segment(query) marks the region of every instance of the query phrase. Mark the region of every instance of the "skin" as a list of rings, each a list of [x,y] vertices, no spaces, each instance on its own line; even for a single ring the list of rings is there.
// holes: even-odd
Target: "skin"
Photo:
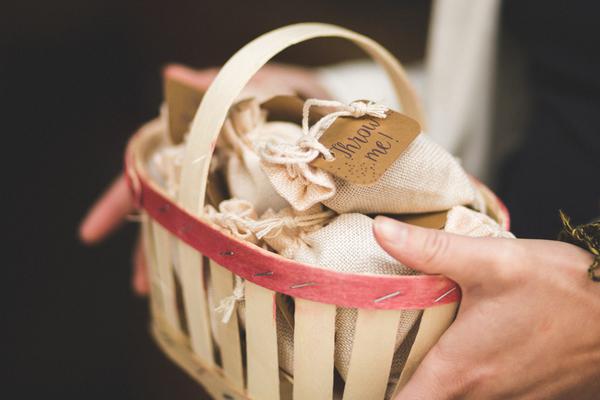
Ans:
[[[592,399],[600,394],[600,284],[588,280],[586,271],[592,260],[591,254],[572,245],[553,241],[512,239],[470,238],[407,225],[388,218],[377,217],[373,231],[381,246],[401,263],[427,274],[444,274],[460,284],[463,296],[456,320],[429,353],[397,399],[402,400],[462,399]],[[90,245],[106,239],[134,209],[125,179],[119,176],[92,208],[80,226],[80,239]],[[296,67],[275,65],[265,67],[249,85],[249,90],[262,95],[277,87],[277,93],[296,92],[308,97],[328,98],[312,71]],[[146,295],[149,289],[143,252],[139,243],[134,253],[132,287],[137,294]],[[195,86],[207,87],[217,73],[216,69],[194,71]]]
[[[597,399],[600,392],[600,285],[587,278],[587,269],[592,262],[592,255],[576,246],[556,241],[488,238],[471,238],[412,226],[379,216],[373,229],[379,244],[391,255],[404,264],[427,274],[444,274],[459,284],[463,295],[457,318],[429,353],[397,400],[444,399]]]

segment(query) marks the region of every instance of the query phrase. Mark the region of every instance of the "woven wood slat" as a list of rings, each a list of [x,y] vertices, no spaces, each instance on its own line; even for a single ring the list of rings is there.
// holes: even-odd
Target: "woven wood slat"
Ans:
[[[293,389],[294,399],[331,400],[333,395],[335,323],[336,306],[296,298],[295,302],[294,349],[294,385]]]
[[[246,315],[247,372],[248,376],[247,392],[250,398],[265,400],[280,400],[280,389],[277,344],[277,334],[275,314],[275,292],[261,287],[247,281],[245,289]]]
[[[241,350],[239,326],[236,309],[227,323],[221,322],[221,315],[216,315],[218,327],[217,332],[218,336],[217,341],[219,344],[223,366],[225,376],[229,379],[236,389],[244,390],[244,375]],[[224,299],[232,295],[234,284],[234,276],[231,272],[219,265],[210,259],[211,281],[215,294],[215,298],[217,306]],[[214,309],[209,312],[216,312]]]

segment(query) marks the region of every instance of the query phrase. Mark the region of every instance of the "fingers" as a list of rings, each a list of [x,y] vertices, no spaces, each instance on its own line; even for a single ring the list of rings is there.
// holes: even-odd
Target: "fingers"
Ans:
[[[95,243],[103,239],[121,224],[127,215],[133,211],[134,207],[125,177],[121,176],[115,180],[111,186],[92,208],[81,225],[79,234],[82,241],[89,244]],[[135,293],[141,296],[147,295],[149,288],[146,263],[141,242],[139,239],[134,251],[132,285]]]
[[[144,296],[148,295],[149,289],[149,283],[148,278],[147,265],[142,245],[141,238],[139,238],[136,245],[134,252],[133,263],[133,267],[132,286],[134,291],[137,295]]]
[[[171,64],[164,67],[163,74],[166,79],[170,79],[182,82],[183,83],[203,92],[207,90],[218,72],[218,68],[211,68],[198,70],[177,64]]]
[[[110,187],[94,205],[84,219],[80,226],[79,233],[80,239],[87,244],[93,244],[102,240],[119,226],[128,214],[132,212],[134,208],[133,202],[126,180],[124,176],[119,176]]]
[[[519,246],[513,246],[516,240],[508,239],[473,238],[410,225],[385,217],[376,217],[374,227],[374,233],[377,240],[384,250],[403,264],[427,274],[441,274],[447,276],[462,285],[467,285],[471,283],[479,283],[488,278],[495,271],[498,266],[511,266],[518,255],[515,250]]]

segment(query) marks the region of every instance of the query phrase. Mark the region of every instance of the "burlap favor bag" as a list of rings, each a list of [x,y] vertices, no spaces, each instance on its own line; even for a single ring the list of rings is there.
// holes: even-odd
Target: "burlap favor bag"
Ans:
[[[253,228],[256,235],[268,245],[270,249],[289,259],[295,259],[299,249],[309,244],[308,235],[319,230],[337,214],[329,210],[324,210],[321,205],[315,205],[311,209],[301,212],[288,207],[277,212],[271,209],[267,210]],[[291,317],[293,305],[293,300],[287,296],[278,297],[276,317],[278,344],[278,359],[280,368],[289,375],[293,375],[293,317]]]
[[[301,226],[293,221],[307,221],[310,217],[308,212],[300,213],[289,208],[276,213],[269,210],[260,220],[268,220],[273,228],[269,231],[263,229],[261,236],[265,242],[277,252],[290,259],[339,272],[394,275],[414,275],[415,271],[403,265],[389,255],[378,245],[373,234],[373,219],[362,214],[354,213],[344,214],[325,220],[314,217],[315,224]],[[458,205],[448,212],[444,231],[478,237],[513,237],[510,233],[505,231],[494,221],[485,215]],[[350,359],[357,315],[357,309],[339,307],[336,314],[335,353],[335,366],[342,378],[346,378]],[[392,365],[391,376],[397,378],[403,367],[414,339],[414,327],[421,314],[421,310],[403,310],[396,339],[396,351]],[[279,315],[277,319],[279,336],[279,365],[287,372],[293,375],[293,327]],[[312,215],[324,213],[313,208]],[[278,224],[274,223],[279,219],[286,221]]]
[[[250,227],[258,221],[258,215],[253,204],[248,201],[241,199],[233,198],[231,199],[222,201],[219,205],[218,210],[211,205],[206,205],[204,209],[204,218],[210,221],[221,229],[237,238],[259,245],[259,240]]]
[[[160,147],[150,158],[148,162],[147,169],[152,180],[166,191],[170,196],[175,197],[178,191],[183,160],[184,155],[185,143],[181,143],[177,145],[171,145]],[[161,107],[161,122],[163,125],[163,131],[167,131],[167,124],[165,107]]]
[[[218,210],[210,205],[205,206],[205,217],[221,229],[237,238],[253,243],[260,246],[264,246],[264,236],[268,236],[284,247],[288,246],[277,239],[292,241],[303,236],[307,232],[311,232],[319,228],[336,214],[329,210],[325,211],[319,206],[313,207],[312,212],[300,213],[294,212],[289,207],[276,214],[270,208],[259,220],[252,204],[247,201],[239,199],[231,199],[220,202]],[[239,318],[241,327],[245,328],[244,280],[236,275],[235,285],[232,295],[216,303],[210,279],[207,287],[209,308],[215,312],[210,312],[212,336],[218,339],[217,330],[217,323],[227,323],[236,311]],[[284,315],[289,315],[289,304],[281,303],[277,310],[277,319],[279,326],[285,322],[288,326],[278,338],[280,353],[284,357],[289,356],[293,338],[293,332],[289,326],[289,319],[285,320]],[[287,227],[294,235],[280,235],[281,230]],[[291,373],[291,364],[287,363],[283,370]]]
[[[259,147],[262,166],[276,191],[297,210],[305,210],[320,202],[339,213],[359,212],[367,214],[376,213],[402,214],[445,210],[457,205],[469,205],[480,206],[480,200],[467,175],[454,157],[423,134],[419,134],[376,182],[367,185],[357,184],[341,178],[314,165],[314,161],[320,157],[330,161],[335,157],[343,158],[344,154],[333,146],[325,147],[318,139],[340,118],[357,118],[368,117],[376,124],[386,119],[390,111],[386,106],[360,101],[346,105],[336,101],[306,100],[302,116],[303,136],[292,145],[269,142]],[[314,106],[323,106],[334,110],[310,127],[308,123],[310,108]]]
[[[238,199],[230,199],[220,203],[218,210],[208,204],[205,208],[205,217],[225,231],[240,239],[245,240],[264,247],[264,236],[269,237],[282,248],[293,248],[295,240],[302,240],[305,234],[320,228],[336,214],[329,210],[322,210],[322,206],[317,206],[305,213],[294,212],[289,206],[277,213],[270,209],[258,220],[253,205],[246,201]],[[244,280],[236,275],[235,286],[232,295],[216,303],[211,283],[207,285],[209,308],[214,311],[210,313],[212,334],[214,338],[218,338],[218,323],[226,323],[237,313],[241,327],[245,329]],[[281,368],[291,375],[292,371],[293,343],[293,330],[290,319],[291,298],[284,300],[279,299],[276,311],[276,319],[279,331],[278,338],[278,345]],[[290,234],[286,236],[280,233],[286,228]],[[221,344],[216,342],[217,347]]]
[[[473,237],[483,237],[512,238],[516,237],[510,232],[505,230],[494,220],[487,215],[465,207],[453,207],[448,213],[445,225],[444,230],[448,232]]]
[[[222,129],[217,148],[225,153],[226,162],[225,173],[228,188],[232,197],[247,200],[252,203],[259,214],[270,208],[277,210],[289,206],[286,200],[275,191],[271,183],[260,166],[260,159],[256,152],[255,148],[265,142],[280,143],[295,143],[302,133],[300,126],[288,122],[272,121],[266,122],[266,111],[261,109],[257,100],[249,99],[240,102],[232,107]]]
[[[379,247],[372,233],[373,219],[358,213],[344,214],[333,218],[329,224],[321,227],[320,224],[303,226],[293,225],[292,220],[296,213],[289,208],[276,213],[268,213],[260,218],[274,220],[278,218],[288,221],[277,229],[263,236],[264,241],[276,251],[285,257],[320,267],[340,272],[395,275],[405,275],[414,274],[414,271],[400,264]],[[335,365],[341,376],[345,379],[349,363],[357,313],[356,309],[339,308],[336,315],[335,354]],[[282,341],[279,357],[280,366],[292,375],[293,351],[293,332],[288,332],[290,328],[279,319]],[[403,310],[397,338],[398,348],[420,315],[419,311]]]

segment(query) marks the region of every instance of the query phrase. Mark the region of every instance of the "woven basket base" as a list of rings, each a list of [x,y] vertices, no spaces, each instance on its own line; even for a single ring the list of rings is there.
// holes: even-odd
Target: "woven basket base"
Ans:
[[[180,367],[192,378],[201,385],[212,398],[216,400],[253,400],[245,394],[235,389],[219,367],[210,367],[193,355],[188,338],[180,333],[180,332],[169,327],[164,318],[159,316],[155,312],[151,328],[151,333],[154,339],[164,353],[176,364]],[[288,378],[282,377],[280,381],[281,400],[292,399],[292,385]]]

